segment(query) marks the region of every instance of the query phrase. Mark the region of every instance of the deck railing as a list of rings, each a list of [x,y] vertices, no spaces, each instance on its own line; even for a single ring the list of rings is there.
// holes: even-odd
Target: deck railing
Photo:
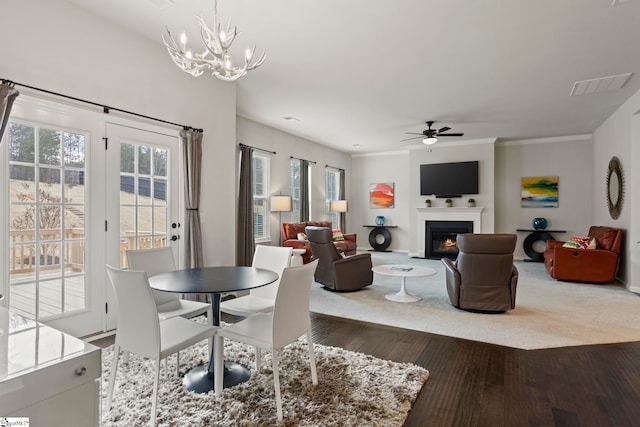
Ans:
[[[69,228],[62,231],[58,230],[39,230],[40,244],[35,244],[36,231],[32,229],[14,230],[10,232],[10,275],[25,274],[34,272],[38,264],[41,271],[54,270],[63,267],[72,271],[83,272],[85,267],[85,242],[84,228]],[[126,251],[130,249],[143,249],[166,246],[166,234],[162,233],[154,235],[130,235],[122,236],[120,240],[119,259],[122,267],[126,267]]]

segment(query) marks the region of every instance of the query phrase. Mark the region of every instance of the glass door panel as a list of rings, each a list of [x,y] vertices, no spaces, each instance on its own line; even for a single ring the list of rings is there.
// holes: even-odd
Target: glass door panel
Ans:
[[[156,148],[139,144],[121,143],[120,200],[120,238],[122,243],[121,250],[125,251],[131,249],[145,249],[166,246],[168,225],[167,220],[166,186],[167,179],[166,164],[169,150],[165,148]],[[126,257],[121,256],[121,267],[126,267]]]
[[[43,322],[86,310],[87,306],[84,256],[85,244],[85,187],[84,183],[87,134],[31,123],[22,123],[11,121],[8,128],[9,175],[9,308],[26,317]]]

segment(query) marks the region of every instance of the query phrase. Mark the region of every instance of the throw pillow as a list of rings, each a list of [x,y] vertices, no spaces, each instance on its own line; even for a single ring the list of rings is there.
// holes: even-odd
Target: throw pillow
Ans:
[[[340,229],[334,229],[332,230],[333,234],[333,239],[334,241],[338,241],[345,240],[344,236]]]
[[[308,240],[308,238],[306,234],[304,233],[298,233],[297,236],[297,240]]]
[[[563,247],[567,247],[577,249],[590,249],[588,248],[595,249],[595,240],[593,243],[593,247],[589,247],[592,245],[592,238],[587,237],[572,236],[568,241],[563,244]]]

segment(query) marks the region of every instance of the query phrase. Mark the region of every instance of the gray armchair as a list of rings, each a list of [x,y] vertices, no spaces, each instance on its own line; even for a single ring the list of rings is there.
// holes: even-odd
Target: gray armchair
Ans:
[[[451,302],[455,307],[466,310],[485,312],[504,312],[515,308],[516,290],[518,278],[518,271],[513,262],[513,258],[517,237],[512,234],[459,234],[456,240],[459,252],[455,262],[445,258],[441,260],[445,267],[447,291]]]
[[[332,240],[332,229],[323,227],[308,226],[305,229],[309,242],[312,255],[312,260],[316,259],[320,260],[315,272],[315,280],[323,285],[327,289],[338,291],[357,291],[371,284],[373,280],[372,263],[370,254],[362,254],[343,257],[337,249]]]

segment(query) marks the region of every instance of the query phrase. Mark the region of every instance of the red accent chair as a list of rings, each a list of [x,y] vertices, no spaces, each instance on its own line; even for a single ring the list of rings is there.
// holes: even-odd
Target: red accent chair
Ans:
[[[599,226],[592,226],[589,230],[588,237],[596,239],[596,249],[576,249],[563,246],[563,241],[547,240],[544,255],[544,264],[551,277],[563,281],[571,281],[593,283],[609,283],[614,281],[618,270],[623,230],[615,228]]]
[[[311,262],[311,250],[308,240],[297,240],[298,233],[305,233],[306,226],[314,226],[331,228],[333,224],[329,221],[307,221],[299,223],[283,223],[281,227],[282,242],[282,246],[307,250],[302,256],[304,264]],[[344,234],[344,240],[333,242],[336,247],[348,256],[356,254],[357,244],[357,236],[354,232],[353,234]]]

